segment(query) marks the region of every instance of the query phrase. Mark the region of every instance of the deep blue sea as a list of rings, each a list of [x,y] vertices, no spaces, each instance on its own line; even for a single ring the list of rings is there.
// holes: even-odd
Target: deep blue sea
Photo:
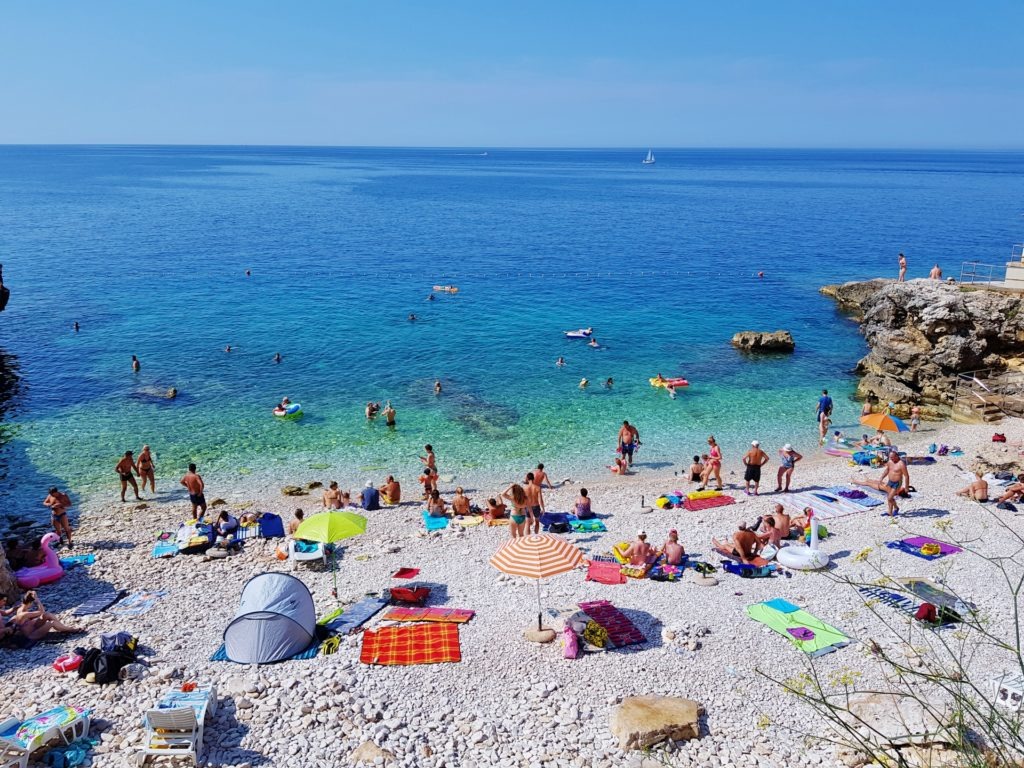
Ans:
[[[658,150],[653,167],[640,164],[647,149],[581,151],[84,146],[80,147],[0,147],[0,260],[13,297],[0,319],[0,347],[8,374],[0,391],[4,443],[0,451],[0,500],[8,510],[34,509],[51,482],[82,492],[117,483],[112,469],[121,451],[152,445],[163,488],[195,459],[214,493],[276,479],[338,479],[344,488],[391,471],[413,483],[423,443],[435,445],[443,475],[471,478],[518,472],[545,460],[554,477],[597,473],[612,459],[617,427],[627,417],[642,430],[641,464],[685,463],[713,432],[733,459],[752,437],[814,448],[814,399],[824,385],[836,394],[839,426],[856,423],[851,370],[865,349],[857,328],[817,291],[822,284],[896,273],[896,252],[907,253],[911,276],[923,277],[936,261],[953,277],[966,259],[1001,264],[1020,235],[1024,155],[1003,153],[830,151]],[[747,359],[728,345],[738,329],[790,329],[799,345],[792,356]],[[364,420],[363,405],[388,398],[398,411],[397,430]],[[305,417],[293,423],[273,419],[270,409],[283,395],[303,404]],[[673,400],[646,380],[659,372],[693,382]],[[563,338],[563,330],[593,325],[601,349]],[[434,284],[456,284],[460,292],[426,301]],[[172,385],[181,392],[173,402],[155,396]],[[141,373],[130,370],[132,353],[142,361]]]

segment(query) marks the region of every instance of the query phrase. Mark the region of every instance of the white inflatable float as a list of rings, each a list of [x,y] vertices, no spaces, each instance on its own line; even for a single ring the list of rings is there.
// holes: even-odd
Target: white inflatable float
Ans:
[[[818,570],[826,567],[830,561],[829,556],[818,549],[818,525],[815,521],[813,511],[808,514],[810,529],[810,544],[789,544],[781,548],[775,556],[775,561],[786,567],[797,570]]]

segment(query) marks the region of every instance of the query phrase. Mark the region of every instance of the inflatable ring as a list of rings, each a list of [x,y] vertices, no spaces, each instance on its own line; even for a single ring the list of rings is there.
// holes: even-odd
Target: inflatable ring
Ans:
[[[52,667],[58,672],[63,673],[71,672],[77,670],[83,661],[83,657],[77,654],[73,653],[59,657],[52,663]]]

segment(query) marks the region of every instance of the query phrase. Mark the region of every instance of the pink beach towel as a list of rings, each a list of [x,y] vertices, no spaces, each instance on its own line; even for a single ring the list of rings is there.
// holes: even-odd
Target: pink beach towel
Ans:
[[[622,584],[626,583],[627,579],[621,572],[621,567],[618,562],[595,561],[591,561],[588,567],[587,575],[585,580],[598,582],[604,584]]]

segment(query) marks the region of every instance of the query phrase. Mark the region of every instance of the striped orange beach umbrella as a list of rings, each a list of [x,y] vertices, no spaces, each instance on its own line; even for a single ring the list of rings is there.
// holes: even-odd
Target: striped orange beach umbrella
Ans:
[[[506,541],[490,559],[490,564],[503,573],[529,578],[537,580],[538,618],[538,629],[542,629],[542,614],[540,590],[540,579],[562,574],[574,569],[583,563],[583,554],[576,546],[554,535],[548,534],[533,534]]]

